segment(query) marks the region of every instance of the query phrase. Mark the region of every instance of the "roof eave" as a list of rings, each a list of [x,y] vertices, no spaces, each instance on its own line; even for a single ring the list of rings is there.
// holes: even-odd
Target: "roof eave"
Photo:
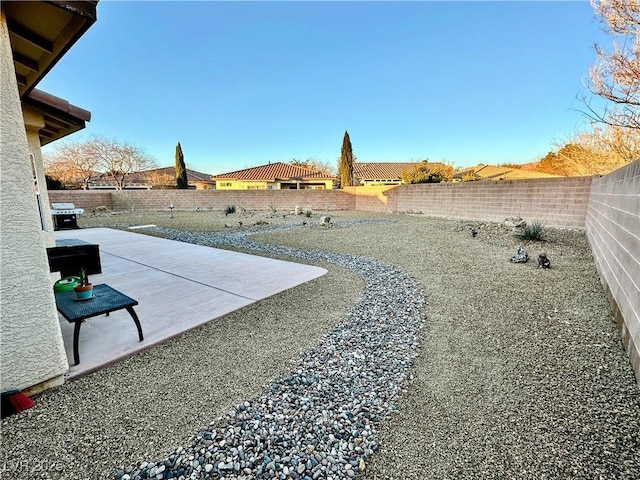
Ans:
[[[34,89],[23,99],[23,103],[32,107],[42,113],[44,121],[44,127],[39,130],[40,142],[42,146],[65,137],[70,134],[85,128],[86,124],[91,118],[91,112],[71,104],[65,100],[40,90]]]
[[[1,2],[2,9],[5,13],[14,60],[14,64],[20,97],[25,98],[78,40],[97,20],[97,0],[73,1],[5,1]],[[48,19],[43,23],[42,18]]]

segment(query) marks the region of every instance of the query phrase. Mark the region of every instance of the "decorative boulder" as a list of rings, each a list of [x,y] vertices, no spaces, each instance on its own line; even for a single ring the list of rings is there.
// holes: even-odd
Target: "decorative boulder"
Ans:
[[[550,265],[550,260],[545,252],[542,252],[542,253],[538,255],[538,268],[550,268],[551,264]]]
[[[329,226],[330,224],[330,217],[328,216],[322,216],[320,220],[320,224],[323,226]]]
[[[529,258],[527,253],[521,245],[518,245],[516,249],[516,254],[511,258],[511,262],[516,263],[525,263],[527,262]]]
[[[509,217],[504,220],[504,224],[506,227],[515,228],[522,227],[526,226],[526,221],[524,220],[520,217]]]

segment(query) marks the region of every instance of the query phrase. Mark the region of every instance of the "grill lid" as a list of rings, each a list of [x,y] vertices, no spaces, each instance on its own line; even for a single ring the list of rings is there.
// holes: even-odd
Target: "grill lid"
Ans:
[[[51,206],[52,206],[51,213],[53,215],[63,215],[80,214],[84,214],[84,209],[74,207],[76,206],[72,203],[52,203]]]
[[[75,209],[75,205],[72,203],[52,203],[51,205],[53,209],[57,210],[70,209]]]

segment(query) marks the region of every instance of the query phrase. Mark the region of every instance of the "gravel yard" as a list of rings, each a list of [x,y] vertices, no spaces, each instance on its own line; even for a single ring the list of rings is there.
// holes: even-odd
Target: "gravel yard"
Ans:
[[[156,224],[151,234],[320,265],[330,270],[327,275],[238,311],[96,373],[38,395],[34,408],[2,421],[2,478],[127,478],[176,475],[187,460],[198,462],[201,447],[210,453],[198,467],[183,468],[186,479],[192,470],[204,478],[256,478],[257,469],[248,469],[249,456],[261,450],[259,478],[467,479],[506,478],[640,478],[640,393],[597,276],[584,232],[546,229],[547,242],[522,242],[531,258],[525,265],[509,262],[519,242],[510,230],[497,224],[441,220],[421,216],[331,212],[332,226],[319,227],[320,215],[238,212],[227,216],[217,212],[162,212],[89,215],[80,218],[81,227]],[[249,441],[255,419],[272,424],[283,430],[260,445],[245,445],[246,455],[226,440]],[[340,427],[310,420],[335,415],[345,419]],[[292,447],[298,433],[309,427],[306,448]],[[537,269],[536,257],[545,250],[553,268]],[[223,428],[232,419],[238,430]],[[311,449],[311,437],[320,438]]]

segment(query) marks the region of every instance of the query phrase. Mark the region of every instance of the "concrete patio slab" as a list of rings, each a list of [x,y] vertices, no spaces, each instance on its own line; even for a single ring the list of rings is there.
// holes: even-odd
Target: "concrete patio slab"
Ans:
[[[179,242],[141,234],[106,228],[56,231],[56,239],[76,239],[99,245],[102,273],[89,276],[93,284],[105,283],[140,302],[135,308],[140,319],[145,339],[139,343],[135,324],[125,309],[86,320],[81,328],[79,342],[80,364],[73,365],[73,325],[60,316],[60,323],[70,368],[67,377],[72,378],[86,374],[245,306],[328,273],[323,268]]]

